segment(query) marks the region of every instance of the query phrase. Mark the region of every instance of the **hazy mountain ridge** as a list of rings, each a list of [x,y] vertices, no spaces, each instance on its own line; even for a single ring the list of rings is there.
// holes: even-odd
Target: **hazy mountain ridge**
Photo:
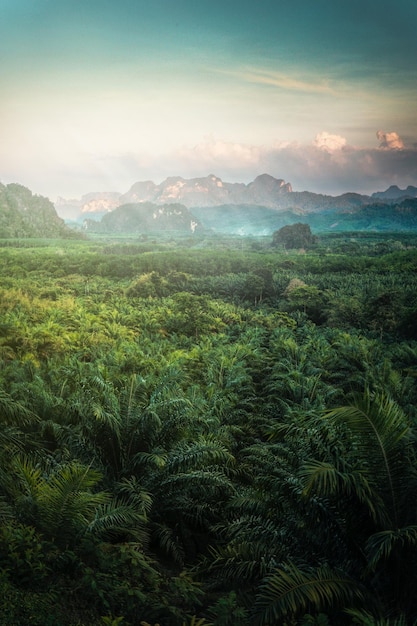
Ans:
[[[150,181],[135,183],[127,193],[121,196],[120,203],[142,202],[147,201],[157,204],[165,204],[171,202],[179,202],[188,208],[195,206],[214,206],[224,204],[261,204],[265,206],[277,206],[277,198],[283,194],[290,193],[292,189],[290,184],[281,179],[277,179],[267,174],[259,175],[253,182],[248,184],[223,182],[219,177],[212,175],[200,178],[185,179],[181,177],[169,177],[158,186]]]
[[[260,206],[251,206],[225,205],[208,209],[200,208],[195,208],[191,211],[201,222],[204,227],[220,233],[247,235],[269,235],[284,226],[298,222],[308,224],[315,232],[326,231],[362,231],[366,230],[391,231],[408,231],[417,230],[417,199],[409,199],[396,204],[385,204],[381,202],[363,205],[359,204],[353,207],[348,204],[340,208],[330,205],[320,210],[305,210],[295,207],[280,211]]]
[[[180,204],[157,205],[149,202],[124,205],[105,215],[98,221],[86,219],[83,226],[85,231],[105,234],[116,233],[128,233],[143,234],[162,231],[192,232],[206,230],[221,234],[228,234],[246,236],[268,236],[284,226],[300,222],[307,224],[316,232],[333,231],[404,231],[417,230],[417,199],[409,199],[396,205],[381,202],[353,208],[330,208],[308,212],[295,207],[281,211],[258,205],[222,205],[214,207],[196,207],[191,210]]]
[[[225,183],[215,176],[187,180],[180,177],[170,177],[158,186],[149,181],[135,183],[126,195],[115,192],[86,193],[80,200],[58,200],[55,207],[47,198],[33,194],[30,190],[19,184],[0,185],[0,237],[66,237],[77,236],[57,213],[57,207],[63,211],[76,210],[85,232],[108,233],[144,233],[170,231],[189,233],[206,229],[213,232],[246,235],[269,235],[283,226],[297,222],[304,222],[317,231],[333,230],[338,231],[361,230],[400,231],[417,230],[417,187],[409,186],[406,191],[392,186],[384,192],[376,192],[373,197],[349,192],[335,197],[306,191],[294,193],[289,183],[265,174],[248,184],[238,183]],[[401,196],[402,192],[412,193],[414,189],[416,196]],[[177,196],[183,198],[190,206],[181,201],[174,201]]]
[[[197,229],[201,230],[202,226],[198,219],[182,204],[171,204],[159,205],[149,202],[125,204],[104,215],[99,222],[90,218],[85,219],[83,223],[83,230],[87,232],[104,233],[145,233],[161,231],[170,231],[193,232]]]
[[[55,207],[59,215],[67,219],[74,219],[91,216],[101,216],[123,204],[120,201],[122,194],[118,192],[92,192],[82,196],[81,199],[66,199],[59,196],[55,203]]]
[[[375,201],[368,196],[352,193],[346,193],[339,196],[332,196],[305,191],[299,192],[293,191],[291,184],[267,174],[261,174],[248,184],[223,182],[220,178],[214,175],[199,178],[185,179],[179,176],[166,178],[160,185],[148,180],[135,183],[127,193],[107,192],[88,193],[79,200],[67,200],[59,197],[55,206],[60,215],[81,221],[88,217],[96,218],[125,204],[137,204],[147,202],[158,204],[180,203],[189,209],[229,205],[244,206],[262,206],[280,211],[291,208],[303,211],[316,211],[328,208],[352,208]]]
[[[136,204],[150,202],[159,205],[165,205],[171,203],[179,203],[190,209],[195,206],[202,207],[218,206],[227,204],[246,205],[260,205],[277,209],[285,208],[288,204],[287,195],[293,193],[291,185],[283,180],[275,178],[267,174],[262,174],[249,184],[224,182],[218,177],[214,175],[199,178],[185,179],[179,176],[169,177],[158,185],[151,181],[142,181],[134,183],[129,191],[123,194],[116,192],[99,192],[86,194],[79,200],[58,198],[55,205],[58,213],[67,219],[82,221],[87,217],[94,217],[99,216],[126,204]]]
[[[372,194],[372,198],[377,198],[386,201],[397,201],[401,199],[413,198],[417,198],[417,187],[409,185],[406,189],[401,189],[396,185],[391,185],[387,190],[383,191],[376,192]]]
[[[22,185],[14,183],[6,185],[0,184],[0,238],[71,238],[79,236],[65,224],[64,219],[58,216],[56,209],[49,199],[39,195],[35,195],[28,189]]]
[[[190,230],[190,223],[196,222],[199,231],[203,228],[221,233],[248,235],[269,235],[283,226],[299,221],[309,224],[314,230],[414,230],[416,226],[414,205],[403,205],[402,191],[393,186],[383,192],[377,192],[371,196],[350,192],[335,196],[303,191],[293,191],[290,183],[267,174],[262,174],[249,183],[229,183],[212,174],[206,177],[187,179],[177,176],[169,177],[158,185],[149,180],[136,182],[126,194],[88,194],[81,199],[80,213],[85,229],[90,232],[147,232],[166,229],[184,231]],[[152,217],[159,206],[168,207],[174,205],[184,210],[185,221],[178,215],[165,216],[157,221]],[[415,188],[410,186],[405,191],[410,194]],[[119,203],[118,208],[112,208],[114,203]],[[395,200],[395,194],[399,195],[399,200]],[[96,221],[102,216],[101,222]]]

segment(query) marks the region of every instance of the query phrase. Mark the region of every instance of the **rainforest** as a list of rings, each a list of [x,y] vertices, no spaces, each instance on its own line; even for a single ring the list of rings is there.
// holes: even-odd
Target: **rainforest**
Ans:
[[[233,237],[207,234],[66,239],[4,239],[0,241],[0,625],[11,626],[374,626],[403,626],[417,622],[417,463],[417,234],[346,233],[318,235],[306,249],[287,249],[269,237]]]

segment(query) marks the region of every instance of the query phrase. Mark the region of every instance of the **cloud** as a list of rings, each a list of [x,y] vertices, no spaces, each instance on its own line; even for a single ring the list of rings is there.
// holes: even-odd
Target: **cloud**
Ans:
[[[234,142],[229,142],[208,137],[200,143],[191,148],[184,146],[175,153],[175,157],[185,165],[191,168],[196,165],[200,168],[205,168],[207,171],[218,168],[230,168],[234,164],[241,169],[252,168],[257,166],[261,158],[262,152],[262,148],[257,146]]]
[[[378,129],[377,133],[377,137],[380,142],[379,148],[391,150],[392,149],[404,149],[404,144],[398,133],[394,132],[384,132]]]
[[[335,135],[324,131],[315,136],[314,145],[317,147],[331,152],[342,149],[346,144],[346,139],[339,135]]]
[[[37,193],[52,196],[76,197],[91,191],[127,191],[135,181],[152,180],[159,184],[165,177],[178,175],[189,178],[214,174],[229,182],[249,182],[262,173],[266,173],[290,183],[295,191],[305,190],[332,195],[353,192],[368,194],[385,189],[394,184],[402,188],[417,184],[417,145],[405,146],[397,132],[384,133],[378,132],[374,147],[359,148],[349,144],[345,137],[322,130],[308,143],[292,141],[272,141],[268,144],[259,145],[230,141],[210,136],[193,145],[183,145],[179,148],[157,154],[147,154],[144,150],[131,152],[111,152],[105,155],[80,153],[70,169],[57,158],[55,167],[42,163],[42,170],[26,167],[29,173],[24,177],[16,178],[12,173],[21,163],[8,162],[12,168],[2,167],[2,182],[21,182]]]
[[[251,83],[267,85],[290,91],[309,93],[327,94],[336,95],[335,90],[330,86],[328,82],[319,79],[316,81],[306,80],[283,73],[256,68],[247,68],[249,69],[234,73],[244,80]]]
[[[265,172],[291,183],[294,190],[300,191],[305,190],[335,195],[350,191],[367,194],[385,189],[393,183],[403,188],[409,185],[417,185],[417,151],[416,147],[406,148],[397,133],[378,133],[379,147],[359,148],[350,145],[343,136],[323,131],[318,133],[310,144],[295,142],[276,142],[269,145],[258,146],[212,139],[208,138],[201,143],[191,147],[184,147],[175,154],[176,172],[184,176],[202,176],[212,173],[220,176],[223,180],[249,182],[258,175]]]

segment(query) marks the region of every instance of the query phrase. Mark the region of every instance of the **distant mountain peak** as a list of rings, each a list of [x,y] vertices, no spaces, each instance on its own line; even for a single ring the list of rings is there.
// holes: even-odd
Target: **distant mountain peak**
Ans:
[[[395,201],[399,200],[403,198],[413,198],[417,197],[417,187],[409,185],[406,189],[402,190],[396,185],[391,185],[387,190],[383,191],[379,191],[372,194],[372,198],[376,198],[388,201]]]

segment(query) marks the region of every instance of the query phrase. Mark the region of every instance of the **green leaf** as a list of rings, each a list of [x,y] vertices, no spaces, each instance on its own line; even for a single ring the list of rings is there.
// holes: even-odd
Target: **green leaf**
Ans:
[[[279,568],[261,584],[259,593],[256,600],[254,613],[256,625],[262,626],[282,620],[286,617],[292,617],[303,614],[312,609],[317,612],[336,607],[342,607],[363,599],[363,594],[357,583],[343,572],[333,570],[325,566],[310,570],[300,570],[293,563],[289,562]]]

